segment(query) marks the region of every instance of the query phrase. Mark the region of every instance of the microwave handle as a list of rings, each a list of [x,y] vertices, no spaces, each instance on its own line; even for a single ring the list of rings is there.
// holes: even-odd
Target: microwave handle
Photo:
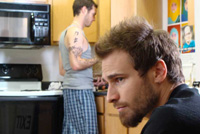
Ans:
[[[34,37],[35,31],[35,26],[34,15],[31,15],[30,18],[30,36],[31,42],[34,42],[34,39],[35,35]]]

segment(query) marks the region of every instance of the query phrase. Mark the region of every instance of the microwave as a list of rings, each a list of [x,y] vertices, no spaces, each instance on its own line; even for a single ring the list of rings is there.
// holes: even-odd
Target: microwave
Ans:
[[[0,48],[40,48],[44,46],[49,46],[50,44],[51,39],[50,30],[50,5],[48,4],[36,4],[18,3],[14,3],[0,2]]]

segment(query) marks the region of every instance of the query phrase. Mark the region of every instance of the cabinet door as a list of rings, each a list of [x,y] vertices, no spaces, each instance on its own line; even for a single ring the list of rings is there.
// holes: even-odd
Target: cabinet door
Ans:
[[[118,116],[116,115],[106,115],[106,122],[105,127],[106,125],[105,132],[107,134],[126,134],[128,133],[128,129],[122,125],[120,120]]]
[[[93,43],[97,41],[99,31],[98,30],[98,24],[97,26],[99,19],[98,21],[99,16],[98,18],[98,12],[99,8],[97,8],[97,13],[95,17],[95,20],[90,27],[86,27],[85,26],[84,31],[89,42]],[[98,0],[94,0],[95,3],[98,4]]]
[[[104,96],[96,96],[95,99],[97,109],[98,121],[99,134],[105,134],[105,115],[104,117],[105,109],[105,102],[104,104],[105,100]]]
[[[120,0],[111,0],[111,26],[114,26],[124,19],[134,15],[136,15],[136,10],[135,12],[136,8],[135,8],[136,6],[136,0],[124,0],[126,1],[122,0],[124,1]]]
[[[128,132],[128,128],[124,127],[121,122],[119,118],[119,116],[118,111],[114,108],[112,103],[110,103],[106,102],[105,104],[106,108],[105,123],[106,128],[105,129],[106,134],[127,134]]]
[[[105,105],[104,107],[105,103],[104,104],[105,101],[104,96],[97,96],[99,97],[95,97],[96,106],[97,108],[97,112],[100,113],[104,114],[105,110]]]
[[[140,124],[136,127],[132,128],[129,128],[129,134],[140,134],[143,128],[147,122],[149,120],[146,118],[144,118]]]
[[[2,2],[15,2],[28,3],[40,3],[43,4],[41,3],[46,4],[48,3],[48,0],[0,0]]]
[[[188,3],[188,25],[194,25],[195,23],[194,17],[195,18],[194,16],[196,14],[194,13],[195,11],[194,7],[195,5],[194,0],[189,0]]]
[[[73,19],[73,13],[72,6],[74,1],[72,0],[52,0],[52,44],[57,44],[60,38],[60,36],[63,30],[67,28],[67,26],[68,26],[72,23]],[[84,31],[89,42],[96,42],[97,38],[97,32],[98,34],[97,28],[97,24],[98,18],[96,15],[96,19],[89,28],[85,28]],[[97,0],[96,1],[97,3]]]
[[[109,0],[99,0],[98,5],[98,9],[99,9],[97,13],[98,15],[98,24],[99,22],[98,26],[99,30],[98,28],[99,32],[99,37],[104,35],[106,32],[110,30],[111,26],[111,1]]]
[[[151,1],[145,0],[137,0],[137,15],[140,16],[144,17],[148,22],[154,26],[154,28],[158,29],[162,29],[162,2],[161,0],[155,0]]]
[[[59,40],[61,33],[68,25],[70,25],[73,19],[73,15],[72,8],[73,0],[52,0],[52,26],[51,24],[52,28],[51,27],[52,31],[52,44],[56,44]]]
[[[118,115],[119,114],[117,110],[117,109],[114,108],[113,103],[110,103],[106,102],[106,113],[109,114],[113,114]]]
[[[98,124],[99,134],[105,134],[105,122],[104,115],[98,114],[97,118],[98,116]]]

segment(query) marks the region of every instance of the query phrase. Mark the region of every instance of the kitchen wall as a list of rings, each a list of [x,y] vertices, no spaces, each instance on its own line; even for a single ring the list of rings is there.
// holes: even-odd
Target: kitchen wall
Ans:
[[[28,49],[30,50],[14,49],[0,49],[0,63],[23,63],[36,64],[40,64],[42,65],[43,77],[43,81],[62,81],[63,77],[59,75],[59,71],[58,54],[58,46],[50,46],[52,47],[47,47],[39,49],[34,50]]]
[[[41,64],[42,66],[43,77],[43,81],[62,81],[63,79],[63,77],[59,75],[59,63],[58,58],[59,60],[58,52],[59,54],[59,50],[58,46],[49,46],[51,47],[47,47],[39,49],[32,50],[32,49],[25,50],[21,49],[0,49],[0,63],[18,63],[37,64]],[[101,69],[100,64],[96,64],[93,69],[94,69],[94,73],[98,74],[101,73]],[[92,54],[94,54],[94,48],[92,45]]]
[[[195,74],[194,76],[196,81],[200,81],[200,58],[199,60],[200,54],[200,37],[199,39],[200,35],[200,16],[199,18],[200,11],[200,7],[199,9],[200,2],[199,0],[195,0],[194,3],[194,14],[195,18],[194,16],[195,22],[195,35],[196,39],[195,37],[196,47],[196,57],[195,70],[194,74]]]

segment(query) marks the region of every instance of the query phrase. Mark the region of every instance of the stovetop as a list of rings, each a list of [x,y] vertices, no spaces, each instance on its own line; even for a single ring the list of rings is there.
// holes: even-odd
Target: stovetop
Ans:
[[[41,64],[0,64],[0,80],[3,81],[42,81],[43,77],[42,73],[42,69]]]
[[[45,96],[58,95],[62,95],[62,91],[61,90],[57,90],[49,91],[50,90],[43,91],[42,88],[42,79],[43,77],[42,72],[42,68],[40,64],[12,64],[8,63],[10,64],[0,64],[0,96],[33,96],[31,97],[38,96]]]

